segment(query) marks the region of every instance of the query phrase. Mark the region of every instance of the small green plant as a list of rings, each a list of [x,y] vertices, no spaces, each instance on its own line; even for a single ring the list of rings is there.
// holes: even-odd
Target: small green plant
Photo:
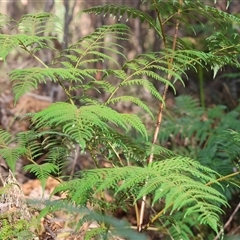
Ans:
[[[23,155],[30,162],[23,169],[34,173],[45,188],[47,176],[52,175],[60,178],[64,176],[65,181],[56,188],[54,193],[67,192],[67,198],[59,201],[46,202],[46,207],[39,216],[43,217],[49,213],[63,209],[70,212],[78,212],[78,208],[89,208],[77,225],[76,232],[84,222],[96,220],[98,226],[85,234],[87,240],[96,235],[109,240],[113,231],[120,236],[124,234],[119,231],[123,226],[107,216],[115,214],[118,209],[135,208],[137,227],[139,232],[145,232],[151,227],[172,239],[191,239],[197,233],[204,239],[215,236],[222,227],[220,217],[223,213],[222,207],[228,206],[227,199],[218,188],[222,188],[221,181],[233,177],[230,173],[221,172],[217,169],[213,170],[197,161],[197,155],[179,149],[171,151],[157,144],[159,140],[176,135],[179,130],[184,137],[193,138],[195,145],[202,145],[209,141],[210,137],[207,132],[214,123],[215,115],[222,112],[221,106],[209,110],[209,122],[202,121],[188,125],[191,130],[177,129],[178,125],[168,121],[162,127],[162,133],[158,137],[165,104],[166,95],[169,87],[176,93],[175,83],[179,81],[183,83],[183,76],[187,76],[187,70],[200,68],[212,69],[215,75],[225,64],[240,68],[238,61],[240,45],[235,39],[225,38],[224,29],[233,23],[240,24],[240,19],[210,6],[205,5],[199,1],[166,1],[154,0],[149,2],[156,15],[156,19],[145,12],[125,6],[109,5],[94,7],[82,12],[114,16],[118,18],[139,18],[155,31],[163,43],[163,49],[158,52],[148,52],[140,55],[133,59],[127,59],[122,52],[123,48],[119,41],[127,41],[131,33],[125,22],[107,26],[102,26],[89,35],[82,38],[76,43],[61,51],[48,66],[39,57],[39,52],[45,49],[54,50],[54,34],[49,33],[60,31],[56,27],[56,16],[46,13],[25,15],[17,22],[1,14],[0,27],[13,22],[18,33],[0,35],[0,56],[5,63],[9,54],[17,48],[22,49],[42,66],[15,70],[9,73],[15,96],[15,103],[26,93],[37,88],[43,83],[53,82],[62,87],[66,97],[65,101],[53,103],[42,111],[24,116],[31,120],[31,127],[28,131],[18,133],[16,137],[2,129],[0,133],[0,153],[14,173],[17,160]],[[206,39],[207,52],[193,49],[178,37],[179,28],[189,14],[199,14],[219,25],[218,31]],[[153,139],[148,139],[148,130],[137,115],[117,112],[114,107],[115,103],[127,101],[137,105],[154,118],[153,113],[140,96],[128,95],[127,89],[137,86],[148,90],[154,98],[161,102]],[[66,176],[65,167],[69,158],[74,151],[89,152],[95,165],[95,169],[84,169],[73,176]],[[176,111],[180,116],[179,123],[185,115],[188,121],[196,116],[199,118],[204,112],[193,100],[179,97]],[[111,62],[111,67],[102,70],[92,67],[96,62]],[[104,102],[91,96],[90,89],[108,96]],[[175,36],[168,36],[164,28],[169,24],[174,24]],[[165,87],[161,95],[151,81],[160,81]],[[124,225],[124,231],[129,231],[128,239],[141,235],[132,232],[129,226]],[[99,156],[109,163],[111,167],[105,168],[100,164]],[[137,136],[143,136],[140,143],[130,136],[133,130]],[[45,158],[43,164],[37,164],[36,158],[45,154]],[[210,234],[201,231],[202,225],[212,230]],[[124,65],[119,65],[116,56],[125,60]],[[151,217],[144,217],[147,208],[151,210]],[[96,74],[100,72],[102,76],[101,80],[96,80]],[[111,200],[107,200],[106,194],[111,195]],[[234,143],[238,139],[231,135]],[[226,127],[218,130],[223,133]],[[204,128],[203,132],[198,131],[200,127]],[[142,202],[140,210],[137,203]],[[215,142],[219,138],[210,140]],[[234,175],[239,174],[239,170]]]

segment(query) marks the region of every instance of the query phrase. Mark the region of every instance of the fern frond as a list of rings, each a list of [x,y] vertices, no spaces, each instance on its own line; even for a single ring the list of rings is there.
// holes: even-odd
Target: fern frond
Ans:
[[[220,185],[215,179],[218,174],[214,171],[206,167],[202,166],[197,162],[187,158],[179,157],[173,157],[175,158],[168,159],[151,164],[144,168],[129,166],[130,167],[98,169],[96,170],[83,171],[81,180],[75,180],[57,187],[56,191],[66,191],[69,183],[71,187],[70,193],[72,201],[77,201],[83,195],[89,199],[93,198],[92,193],[96,193],[105,189],[115,189],[116,194],[121,191],[128,192],[135,195],[136,200],[139,199],[148,194],[154,194],[154,202],[158,201],[161,198],[165,198],[166,202],[165,210],[171,207],[171,212],[173,213],[183,207],[187,207],[186,215],[196,212],[200,213],[199,219],[203,224],[207,224],[216,231],[218,227],[219,215],[222,211],[219,205],[227,205],[225,197],[216,190],[206,184],[212,181],[218,185]]]
[[[115,104],[115,103],[128,101],[134,103],[139,106],[143,109],[153,118],[152,112],[151,111],[147,105],[142,101],[139,98],[131,96],[120,96],[122,97],[117,97],[113,98],[108,101],[108,104]]]
[[[44,12],[46,13],[30,14],[25,14],[19,21],[17,25],[18,29],[22,32],[27,34],[29,36],[44,36],[51,33],[53,35],[51,36],[58,34],[56,33],[62,32],[60,21],[57,17],[56,15],[49,13]]]
[[[58,176],[60,176],[66,169],[67,164],[68,160],[70,154],[68,149],[66,149],[66,147],[59,146],[57,147],[52,147],[52,145],[44,161],[50,163],[55,164],[53,165],[57,166],[55,173]]]
[[[108,81],[102,80],[98,80],[100,81],[96,81],[92,82],[92,85],[96,85],[97,88],[102,89],[105,91],[103,92],[110,93],[116,88]]]
[[[15,22],[12,18],[4,14],[0,13],[0,29],[1,29],[6,26],[10,25],[10,23]]]
[[[82,70],[76,69],[53,68],[47,68],[47,69],[36,67],[35,68],[21,69],[13,70],[10,74],[11,81],[13,82],[13,90],[15,94],[15,101],[17,101],[21,96],[25,94],[25,93],[37,88],[40,82],[41,83],[46,83],[47,79],[54,82],[58,82],[58,76],[61,80],[66,81],[80,82],[81,83],[83,79],[87,78],[94,79],[93,74],[95,74],[97,70],[91,69]]]
[[[127,80],[125,81],[124,79],[120,86],[122,87],[127,86],[132,86],[137,85],[135,86],[139,85],[143,87],[149,91],[152,95],[153,96],[160,101],[163,101],[162,95],[159,92],[155,87],[153,84],[153,83],[146,79],[135,79],[131,80]],[[108,104],[111,99],[110,99],[105,103]],[[124,96],[123,97],[124,99]]]
[[[8,146],[12,141],[12,135],[6,131],[2,129],[0,129],[0,147],[2,148]]]
[[[106,131],[107,132],[108,127],[107,122],[109,121],[127,130],[129,125],[131,126],[144,135],[147,136],[146,130],[143,124],[137,116],[133,116],[121,114],[110,108],[101,104],[97,105],[93,105],[83,106],[78,109],[76,106],[66,103],[55,103],[40,112],[35,114],[33,118],[33,122],[36,123],[36,127],[40,128],[43,126],[60,126],[63,132],[68,135],[72,139],[81,144],[84,149],[85,147],[85,142],[91,139],[95,133],[94,126],[99,127],[103,132]]]
[[[29,51],[34,52],[40,49],[47,48],[51,48],[51,41],[57,37],[53,37],[63,31],[56,25],[59,25],[59,21],[56,16],[48,13],[42,13],[38,14],[30,14],[24,15],[16,25],[21,33],[17,34],[11,35],[4,34],[0,34],[0,45],[2,46],[0,50],[0,56],[4,61],[8,54],[17,47],[20,47],[24,49]],[[0,24],[1,28],[1,24],[7,23],[12,20],[5,17],[1,13]]]
[[[26,49],[30,47],[32,52],[38,50],[38,49],[49,48],[49,41],[53,40],[50,38],[35,36],[30,36],[23,34],[13,34],[15,35],[0,34],[0,43],[2,47],[1,46],[0,53],[0,57],[4,60],[6,59],[7,55],[9,55],[14,49],[18,47],[23,47],[21,48]],[[34,44],[34,48],[33,46]]]
[[[128,6],[118,5],[107,4],[103,6],[97,6],[81,11],[84,13],[93,13],[98,15],[103,14],[104,18],[107,14],[111,16],[109,17],[117,18],[119,22],[125,14],[127,18],[126,21],[130,20],[128,19],[130,18],[139,18],[142,22],[146,21],[149,25],[150,27],[154,29],[158,32],[159,36],[161,36],[161,31],[156,21],[148,14],[138,9],[133,8]]]
[[[77,44],[72,45],[67,49],[62,51],[59,58],[67,58],[71,63],[74,68],[85,67],[85,63],[93,63],[97,61],[102,61],[109,60],[116,63],[117,66],[118,64],[115,58],[111,56],[113,54],[114,56],[118,55],[125,58],[124,54],[119,50],[120,47],[121,51],[123,47],[115,42],[117,39],[126,40],[129,35],[129,29],[126,25],[122,24],[114,24],[107,26],[102,26],[96,29],[93,33],[86,36],[80,39]],[[111,41],[107,41],[106,38],[107,36],[111,36]]]
[[[144,136],[147,137],[147,133],[146,129],[144,125],[138,116],[133,114],[121,114],[114,110],[104,105],[100,105],[96,106],[92,105],[93,106],[84,106],[82,107],[82,111],[90,112],[95,115],[96,114],[99,118],[104,120],[106,121],[110,121],[118,126],[122,127],[123,129],[128,130],[129,125],[130,126],[137,130],[139,132]]]
[[[5,61],[8,54],[14,50],[19,44],[19,43],[15,38],[10,35],[4,34],[0,34],[0,44],[2,47],[0,49],[0,57]]]
[[[6,162],[9,167],[13,173],[15,173],[15,169],[16,163],[22,155],[24,155],[26,151],[25,150],[24,148],[18,147],[13,148],[11,147],[6,147],[8,148],[0,149],[0,154]]]
[[[24,170],[30,172],[30,173],[34,173],[36,176],[41,182],[43,189],[45,188],[47,179],[50,175],[50,174],[54,174],[58,172],[58,168],[55,164],[49,163],[45,163],[40,165],[36,164],[29,164],[23,167]]]
[[[26,153],[26,149],[20,145],[18,145],[15,143],[13,142],[17,139],[12,139],[12,138],[11,134],[4,130],[0,129],[0,154],[6,162],[13,173],[14,171],[15,173],[15,166],[17,161],[20,157],[21,156]],[[12,144],[16,145],[17,146],[12,146]]]

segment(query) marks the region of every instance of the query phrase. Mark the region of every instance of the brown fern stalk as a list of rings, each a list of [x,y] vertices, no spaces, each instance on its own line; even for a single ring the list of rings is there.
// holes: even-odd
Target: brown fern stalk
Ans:
[[[157,141],[160,130],[160,128],[162,121],[164,106],[165,101],[169,85],[165,84],[162,96],[163,99],[159,106],[159,110],[157,120],[152,142],[154,145]],[[146,205],[146,202],[147,196],[144,196],[142,200],[139,216],[138,231],[140,232],[143,230],[143,222]],[[166,39],[160,12],[159,11],[157,7],[157,3],[156,0],[153,0],[155,7],[155,8],[157,15],[158,20],[161,28],[164,47],[166,50],[167,46]],[[180,21],[178,20],[177,20],[175,28],[174,38],[173,39],[172,50],[174,51],[176,48],[177,39],[178,35]],[[168,68],[171,69],[173,61],[173,57],[169,58],[171,59],[167,59],[168,63]],[[148,163],[152,163],[153,161],[154,155],[155,154],[151,153],[148,159]],[[167,78],[170,82],[173,76],[169,73],[167,77]],[[180,16],[180,9],[178,9],[178,16]],[[182,0],[179,0],[180,5],[182,5]],[[147,229],[145,228],[144,228],[145,231]]]

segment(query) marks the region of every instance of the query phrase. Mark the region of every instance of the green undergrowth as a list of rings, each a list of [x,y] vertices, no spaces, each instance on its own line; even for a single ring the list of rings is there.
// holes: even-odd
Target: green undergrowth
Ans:
[[[177,97],[174,108],[166,110],[166,94],[169,87],[176,94],[176,82],[183,83],[189,69],[197,71],[199,67],[212,72],[214,77],[224,66],[240,67],[239,60],[240,45],[234,28],[230,39],[224,33],[225,29],[240,24],[239,18],[198,1],[159,1],[142,2],[156,13],[156,18],[144,11],[129,7],[108,4],[84,10],[81,14],[100,14],[121,19],[116,24],[101,26],[60,52],[53,48],[57,33],[63,30],[56,23],[56,16],[46,13],[24,15],[18,22],[6,16],[0,14],[0,28],[10,25],[13,33],[0,33],[0,59],[8,65],[8,58],[16,48],[24,51],[37,63],[36,67],[16,68],[9,72],[15,103],[28,92],[36,90],[43,84],[55,84],[60,86],[65,95],[64,101],[54,102],[48,107],[36,113],[30,113],[20,117],[31,122],[28,130],[14,134],[4,129],[0,130],[0,154],[15,175],[16,165],[21,158],[27,159],[27,163],[22,169],[33,174],[41,181],[44,190],[48,176],[53,176],[61,182],[48,200],[41,203],[39,219],[61,211],[70,214],[77,214],[75,223],[71,225],[72,236],[79,236],[86,223],[95,225],[84,233],[84,239],[114,239],[118,236],[128,239],[146,239],[150,229],[155,235],[164,239],[213,239],[223,228],[224,208],[229,207],[228,200],[239,185],[239,115],[239,107],[229,112],[223,105],[207,109],[199,107],[198,101],[188,96]],[[132,33],[126,22],[130,18],[138,18],[155,31],[163,46],[160,51],[143,53],[129,60],[123,53],[123,41],[128,42]],[[189,14],[201,16],[210,21],[217,30],[210,34],[205,42],[207,51],[195,50],[178,36],[179,25],[194,30],[194,26],[185,21]],[[155,130],[147,128],[141,117],[134,113],[126,113],[116,110],[115,105],[124,102],[128,102],[139,107],[157,123]],[[74,157],[87,152],[94,164],[93,169],[83,169],[77,172],[73,169],[71,175],[67,169]],[[148,91],[154,102],[160,102],[159,114],[154,116],[148,105],[139,94],[133,96],[128,90],[136,87]],[[135,213],[135,221],[128,223],[113,218],[120,211],[131,211]],[[38,54],[43,50],[53,51],[55,57],[50,64],[44,62]],[[15,233],[12,228],[8,228],[5,219],[0,226],[1,232]],[[166,91],[160,93],[152,82],[160,82]],[[172,36],[165,30],[169,26],[174,26],[176,35]],[[95,64],[105,62],[105,69],[97,69]],[[20,228],[28,228],[23,219],[15,224],[23,224]],[[40,164],[36,161],[41,157],[45,158]],[[64,193],[65,198],[54,199]],[[154,136],[148,136],[154,130]],[[100,73],[101,79],[95,77]],[[233,186],[230,191],[227,185]],[[104,100],[98,97],[104,95]],[[93,98],[92,92],[96,93]]]

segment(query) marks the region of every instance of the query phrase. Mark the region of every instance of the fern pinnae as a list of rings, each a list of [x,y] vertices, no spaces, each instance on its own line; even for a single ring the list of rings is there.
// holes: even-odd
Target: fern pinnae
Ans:
[[[16,21],[10,17],[4,14],[0,13],[0,29],[1,29],[6,26],[10,25],[12,23],[16,23]]]
[[[102,80],[98,80],[100,81],[94,81],[93,84],[97,86],[99,88],[104,90],[105,92],[110,93],[114,90],[115,87],[108,81]],[[104,74],[106,74],[106,71],[104,71]]]
[[[12,135],[8,132],[7,131],[0,128],[0,147],[3,148],[8,146],[12,141]]]
[[[145,126],[141,120],[137,115],[133,114],[122,114],[123,119],[133,128],[137,130],[139,132],[144,136],[147,141],[148,138],[148,134]]]
[[[96,72],[96,70],[94,69],[81,70],[77,69],[53,68],[47,68],[47,69],[35,67],[36,68],[23,69],[13,70],[10,74],[11,81],[13,82],[13,90],[15,94],[15,101],[16,101],[23,95],[27,92],[29,91],[37,88],[39,83],[46,83],[47,79],[54,82],[64,81],[73,81],[82,83],[82,79],[89,78],[95,81],[95,77],[93,76]]]
[[[118,97],[112,98],[109,102],[108,100],[108,104],[115,104],[115,103],[127,101],[132,102],[139,106],[144,110],[153,118],[152,112],[151,111],[147,105],[142,101],[138,98],[131,96],[120,96],[122,97]]]
[[[6,61],[6,57],[19,45],[19,42],[14,38],[10,35],[2,34],[0,34],[0,44],[2,47],[0,49],[0,57],[5,61]]]
[[[149,24],[150,27],[157,31],[160,37],[161,35],[161,31],[158,27],[155,20],[148,14],[142,11],[128,6],[115,5],[109,4],[104,5],[106,6],[98,6],[90,8],[87,9],[82,11],[84,13],[94,13],[98,15],[101,14],[103,14],[104,18],[108,13],[110,16],[116,17],[120,21],[125,13],[127,17],[127,22],[129,19],[130,18],[135,18],[139,17],[142,22],[145,21]]]
[[[122,24],[116,24],[114,25],[107,26],[103,26],[100,28],[96,29],[96,30],[93,34],[89,35],[88,36],[81,39],[80,42],[90,39],[94,39],[94,41],[90,42],[87,47],[81,55],[75,65],[75,68],[78,68],[82,60],[85,56],[91,52],[95,54],[104,57],[102,58],[106,57],[112,60],[114,60],[114,59],[105,54],[102,53],[98,51],[92,51],[93,48],[97,46],[100,47],[104,48],[103,46],[99,45],[98,41],[105,37],[105,35],[113,32],[117,34],[123,34],[129,30],[127,26]],[[69,49],[74,48],[74,46],[73,46]]]
[[[56,173],[58,172],[58,168],[55,164],[49,163],[44,163],[40,165],[33,163],[35,164],[29,164],[23,167],[24,170],[29,172],[34,173],[41,182],[43,189],[45,189],[46,185],[47,178],[52,174]]]
[[[36,36],[34,35],[43,36],[46,32],[47,31],[49,33],[54,30],[57,33],[62,32],[62,28],[57,28],[56,22],[59,23],[61,23],[60,22],[56,15],[54,15],[50,13],[41,13],[37,14],[27,14],[22,17],[19,21],[17,25],[20,31],[24,32],[30,36]]]

